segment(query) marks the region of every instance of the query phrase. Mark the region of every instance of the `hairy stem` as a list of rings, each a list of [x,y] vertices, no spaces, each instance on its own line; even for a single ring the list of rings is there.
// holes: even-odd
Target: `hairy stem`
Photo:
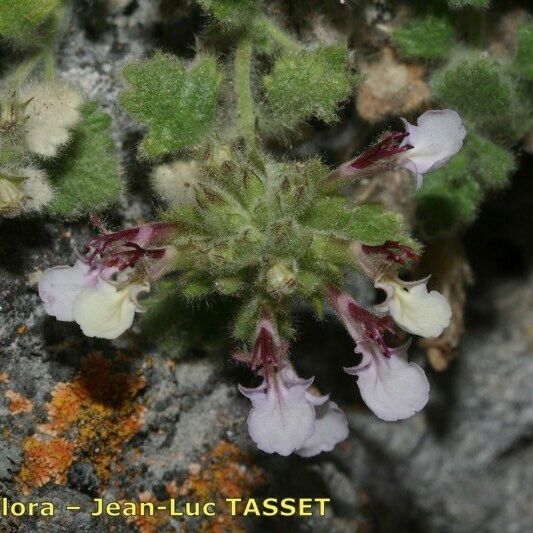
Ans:
[[[282,48],[289,50],[296,50],[302,47],[301,45],[287,33],[269,19],[265,17],[263,17],[258,24],[263,33]]]
[[[42,51],[39,52],[30,57],[18,66],[12,73],[9,78],[8,82],[10,89],[14,91],[18,90],[20,86],[24,84],[24,83],[37,67],[41,60],[43,56]]]
[[[251,72],[253,45],[252,40],[245,36],[240,42],[237,47],[235,57],[235,79],[236,103],[238,119],[238,127],[239,133],[245,140],[251,144],[255,144],[255,123],[256,119],[254,111],[254,105],[251,88]]]
[[[44,68],[44,73],[47,80],[53,80],[55,77],[55,70],[54,45],[58,28],[65,13],[65,9],[59,9],[54,16],[46,37],[40,49],[33,55],[20,64],[9,77],[9,83],[11,90],[18,90],[32,74],[42,61]]]
[[[43,56],[44,72],[46,79],[50,81],[55,78],[55,61],[53,49],[52,47],[49,47],[44,50]]]

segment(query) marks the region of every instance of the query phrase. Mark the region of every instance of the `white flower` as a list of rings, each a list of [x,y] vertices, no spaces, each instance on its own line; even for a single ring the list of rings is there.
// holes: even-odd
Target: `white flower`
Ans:
[[[83,102],[83,98],[80,93],[63,84],[57,83],[41,83],[28,86],[21,90],[18,99],[23,103],[27,103],[25,110],[26,120],[24,124],[26,143],[29,150],[44,157],[53,157],[57,155],[58,149],[69,141],[71,136],[71,130],[81,118],[80,108]]]
[[[80,326],[84,334],[89,337],[96,337],[108,339],[115,339],[131,327],[136,311],[142,310],[136,299],[138,293],[149,290],[147,285],[131,284],[119,289],[112,284],[100,278],[96,286],[82,289],[74,303],[73,314],[74,319]]]
[[[277,372],[270,372],[268,380],[264,379],[262,384],[255,388],[246,388],[239,385],[240,392],[251,400],[252,408],[248,417],[248,429],[252,439],[260,449],[268,453],[277,453],[286,456],[294,452],[304,457],[314,456],[324,451],[331,451],[337,443],[345,439],[348,434],[348,425],[346,417],[334,402],[330,401],[328,396],[317,396],[307,392],[314,379],[305,380],[298,377],[292,367],[288,364]]]
[[[362,359],[360,364],[354,367],[344,369],[347,373],[358,377],[357,383],[363,400],[370,409],[381,419],[387,421],[395,421],[408,418],[420,411],[427,404],[429,397],[429,384],[424,372],[418,365],[407,361],[407,352],[408,344],[395,349],[391,349],[388,357],[383,354],[379,346],[372,342],[365,343],[361,342],[355,352],[362,354]]]
[[[47,313],[65,321],[76,321],[86,336],[115,339],[131,326],[136,312],[144,311],[137,299],[139,293],[149,291],[151,282],[155,281],[174,268],[177,251],[174,246],[164,244],[171,236],[173,225],[165,223],[150,223],[113,233],[105,233],[91,240],[85,247],[85,255],[72,267],[56,267],[45,272],[39,284],[39,292]]]
[[[98,282],[98,275],[97,271],[91,269],[89,265],[82,261],[77,261],[74,266],[59,266],[49,269],[44,273],[39,282],[38,289],[41,300],[43,301],[46,312],[50,315],[61,321],[74,321],[73,311],[74,304],[83,288],[96,286]]]
[[[452,312],[447,299],[437,291],[428,292],[427,287],[428,278],[412,282],[404,282],[400,280],[378,280],[374,287],[382,289],[387,293],[387,299],[376,307],[377,310],[390,313],[395,322],[404,330],[413,334],[428,338],[438,337],[446,327],[450,325]]]
[[[270,372],[268,380],[264,379],[262,384],[255,388],[246,388],[239,385],[240,392],[252,401],[252,408],[249,414],[247,422],[250,436],[260,450],[270,453],[276,453],[286,456],[303,447],[315,430],[315,408],[308,398],[307,390],[312,383],[313,379],[305,380],[298,377],[290,367],[285,367],[277,372]]]
[[[417,189],[421,185],[424,174],[442,167],[460,150],[467,132],[458,113],[453,110],[445,109],[427,111],[418,118],[417,125],[412,125],[406,120],[402,118],[408,135],[402,142],[401,147],[408,145],[413,147],[395,156],[400,164],[415,174]]]
[[[300,449],[296,450],[297,454],[304,457],[311,457],[325,451],[331,451],[340,442],[346,439],[349,433],[348,426],[348,422],[343,412],[334,402],[329,400],[327,395],[320,397],[315,397],[316,412],[315,431]],[[308,393],[308,400],[313,401],[310,394]]]
[[[195,197],[195,186],[198,181],[199,164],[195,161],[178,161],[156,167],[152,173],[152,185],[155,190],[162,200],[171,206],[176,206],[194,202]]]
[[[80,326],[84,334],[91,337],[97,337],[109,339],[115,339],[131,326],[136,312],[142,310],[136,299],[137,295],[141,292],[149,290],[149,286],[135,283],[130,283],[119,289],[105,278],[112,274],[112,269],[100,272],[87,263],[80,260],[73,267],[65,266],[54,267],[46,271],[40,280],[38,290],[46,311],[50,315],[62,321],[76,321]]]

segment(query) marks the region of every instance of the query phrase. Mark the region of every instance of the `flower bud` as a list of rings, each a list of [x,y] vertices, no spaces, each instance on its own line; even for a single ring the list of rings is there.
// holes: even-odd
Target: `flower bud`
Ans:
[[[53,190],[49,183],[46,175],[42,170],[31,167],[27,167],[22,169],[18,169],[15,175],[9,175],[0,173],[0,214],[7,216],[16,216],[23,212],[39,211],[45,206],[50,203],[53,197]]]
[[[207,164],[216,168],[221,167],[226,161],[231,161],[233,156],[231,146],[227,144],[220,144],[215,146],[209,155],[207,160]]]
[[[25,197],[21,190],[10,180],[5,178],[0,177],[0,215],[14,215],[19,213],[22,211],[24,199]]]
[[[296,275],[293,268],[284,263],[280,262],[273,265],[267,272],[267,291],[271,294],[280,297],[293,293],[296,287]]]

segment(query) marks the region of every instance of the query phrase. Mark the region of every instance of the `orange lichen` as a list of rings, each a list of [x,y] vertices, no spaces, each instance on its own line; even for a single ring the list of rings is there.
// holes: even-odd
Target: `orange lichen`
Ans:
[[[33,435],[25,439],[23,446],[24,454],[24,461],[20,471],[17,477],[23,488],[23,493],[28,494],[31,488],[35,487],[39,487],[50,481],[60,484],[65,483],[66,474],[73,461],[73,456],[74,444],[62,438],[47,438],[44,436]]]
[[[12,414],[28,413],[33,410],[33,405],[31,401],[23,396],[21,394],[11,390],[7,390],[5,394],[6,399],[9,401],[9,409]]]
[[[0,384],[7,383],[9,379],[9,374],[5,372],[0,372]]]
[[[214,533],[240,533],[246,531],[239,522],[239,516],[232,516],[225,499],[235,497],[245,499],[251,496],[256,489],[265,483],[265,473],[259,468],[251,464],[250,459],[242,453],[236,445],[221,440],[215,447],[201,458],[201,464],[195,462],[189,466],[189,475],[180,488],[174,480],[165,485],[169,498],[180,499],[184,498],[193,502],[216,502],[217,515],[211,519],[206,518],[196,531]],[[135,524],[141,533],[153,533],[167,530],[169,519],[168,514],[163,511],[158,511],[152,516],[147,515],[127,518],[129,522]],[[138,495],[138,502],[152,502],[156,510],[159,505],[168,509],[169,500],[157,500],[148,492],[144,492]],[[181,526],[187,531],[186,523]]]
[[[220,532],[225,531],[244,531],[239,525],[236,517],[231,516],[225,498],[240,498],[245,499],[251,496],[255,490],[266,482],[264,471],[251,463],[249,458],[235,445],[221,440],[211,451],[202,458],[204,465],[199,472],[196,467],[191,469],[188,477],[179,490],[180,496],[190,497],[195,501],[216,501],[218,511],[216,518],[210,522],[206,522],[202,527],[202,531]]]
[[[156,514],[152,516],[147,515],[143,516],[138,516],[127,519],[129,523],[134,523],[140,533],[155,533],[160,530],[160,528],[168,523],[168,517],[166,520],[162,519],[160,515]]]
[[[79,374],[71,382],[58,384],[53,388],[51,401],[47,406],[48,421],[38,426],[39,433],[50,437],[66,439],[72,445],[75,456],[82,456],[93,464],[102,486],[108,482],[111,466],[121,452],[123,444],[132,438],[140,429],[144,421],[144,407],[137,402],[137,395],[147,385],[143,375],[137,375],[116,370],[111,361],[97,353],[90,355],[83,360]],[[37,486],[28,481],[27,486]]]
[[[26,325],[25,324],[21,324],[17,329],[17,333],[20,335],[23,335],[27,330],[28,329]]]
[[[139,532],[142,533],[154,533],[165,530],[165,526],[169,523],[169,514],[162,512],[158,512],[151,516],[147,514],[141,516],[129,517],[127,521],[136,525]],[[139,502],[151,502],[155,506],[163,504],[154,498],[151,494],[146,492],[139,495]]]
[[[166,490],[170,498],[177,498],[178,496],[178,488],[177,484],[175,480],[173,480],[166,484]]]

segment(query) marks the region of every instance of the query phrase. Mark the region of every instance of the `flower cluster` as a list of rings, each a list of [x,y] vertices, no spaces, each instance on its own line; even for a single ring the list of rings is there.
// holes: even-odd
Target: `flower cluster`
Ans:
[[[47,313],[62,321],[76,321],[86,336],[114,339],[131,327],[135,313],[143,310],[137,299],[139,293],[150,291],[150,284],[161,277],[171,266],[176,253],[172,246],[161,246],[171,232],[172,226],[168,224],[152,223],[115,233],[104,233],[87,244],[84,252],[73,266],[57,266],[45,272],[39,283],[39,293]]]
[[[442,294],[427,288],[428,278],[407,282],[399,278],[400,268],[417,259],[416,244],[408,235],[400,217],[377,206],[358,206],[331,188],[349,177],[367,176],[387,168],[402,166],[412,171],[420,183],[422,175],[443,165],[460,149],[466,132],[458,115],[452,110],[429,111],[419,118],[417,127],[406,123],[406,133],[386,133],[377,144],[332,173],[317,159],[295,165],[271,163],[229,147],[220,158],[214,149],[195,165],[169,164],[154,171],[154,181],[164,183],[171,209],[165,222],[156,222],[109,234],[100,225],[101,235],[90,241],[74,266],[50,268],[43,276],[38,287],[47,312],[60,320],[77,322],[86,335],[114,339],[131,326],[136,312],[143,310],[136,297],[164,275],[172,271],[177,294],[190,300],[216,295],[231,301],[236,312],[233,318],[233,335],[251,347],[233,356],[248,366],[262,382],[255,388],[239,386],[239,391],[253,403],[247,424],[251,438],[264,452],[308,457],[331,449],[348,436],[348,420],[335,403],[312,387],[313,379],[300,378],[289,358],[288,332],[293,301],[303,299],[320,311],[323,302],[329,303],[355,343],[355,350],[361,357],[359,364],[343,370],[356,377],[362,399],[379,418],[388,421],[403,420],[422,410],[429,398],[429,383],[421,367],[408,361],[408,343],[401,344],[398,329],[427,338],[438,337],[451,322],[451,308]],[[367,276],[387,297],[372,310],[363,307],[345,290],[345,272],[355,268]],[[194,174],[186,178],[187,168]]]
[[[247,388],[240,385],[238,390],[252,402],[252,408],[247,421],[250,436],[261,450],[286,456],[294,452],[305,457],[312,456],[322,452],[332,450],[335,445],[346,438],[348,434],[348,425],[346,417],[334,402],[330,401],[328,396],[322,396],[309,391],[314,379],[302,379],[296,373],[287,356],[287,343],[280,339],[278,332],[271,318],[266,314],[259,322],[256,329],[256,336],[252,353],[235,355],[237,359],[248,363],[262,378],[262,382],[257,388]]]
[[[381,274],[375,283],[376,287],[385,290],[387,299],[375,307],[377,315],[359,305],[350,295],[330,286],[328,290],[329,303],[356,344],[355,352],[361,354],[360,364],[343,370],[348,374],[356,376],[361,397],[370,409],[384,421],[397,421],[410,417],[425,407],[429,397],[429,383],[421,367],[408,361],[407,351],[410,341],[398,347],[390,347],[385,340],[386,334],[396,335],[395,324],[408,332],[425,337],[438,337],[451,322],[451,310],[447,301],[439,292],[427,290],[427,279],[411,282],[407,282]],[[326,396],[313,395],[309,391],[314,378],[306,380],[297,376],[287,357],[287,343],[281,340],[271,318],[263,317],[258,324],[252,354],[236,354],[238,360],[248,362],[250,366],[263,380],[259,387],[251,389],[239,386],[240,392],[252,401],[252,409],[248,418],[248,427],[251,437],[260,449],[266,452],[287,455],[293,452],[303,456],[311,456],[331,449],[348,435],[347,419],[337,405]],[[382,249],[386,255],[390,253],[390,244]]]

